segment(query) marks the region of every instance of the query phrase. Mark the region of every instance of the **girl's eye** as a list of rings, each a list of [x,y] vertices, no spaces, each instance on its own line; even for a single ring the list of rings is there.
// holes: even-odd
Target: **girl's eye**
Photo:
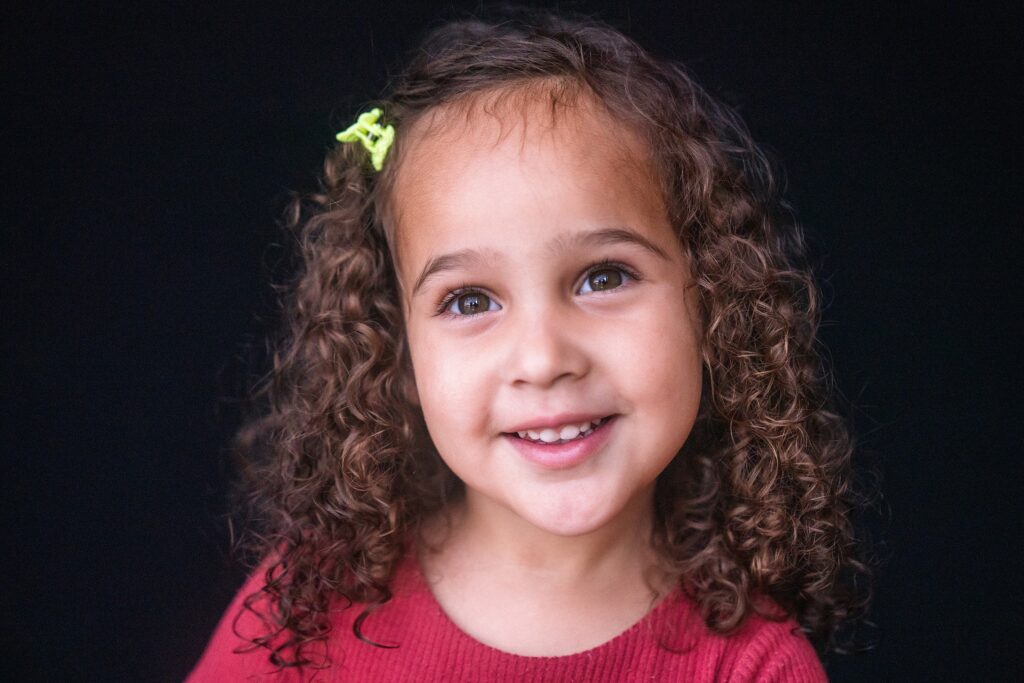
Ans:
[[[580,293],[584,293],[609,290],[620,287],[624,281],[624,276],[628,278],[632,276],[619,266],[603,266],[588,273],[583,282]]]
[[[458,316],[469,316],[481,313],[490,310],[498,310],[499,308],[495,302],[488,296],[480,292],[472,291],[474,292],[457,293],[452,295],[443,305],[442,311]]]

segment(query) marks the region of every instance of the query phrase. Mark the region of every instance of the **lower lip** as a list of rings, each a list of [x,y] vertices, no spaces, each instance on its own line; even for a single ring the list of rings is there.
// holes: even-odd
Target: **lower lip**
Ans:
[[[613,425],[618,417],[613,416],[585,437],[576,439],[560,444],[545,444],[518,437],[515,433],[505,435],[521,455],[527,460],[544,468],[555,470],[571,468],[585,461],[607,442]]]

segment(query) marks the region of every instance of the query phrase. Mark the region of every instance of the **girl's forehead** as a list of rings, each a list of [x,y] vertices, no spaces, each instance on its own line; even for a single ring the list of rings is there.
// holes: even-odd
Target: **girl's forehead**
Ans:
[[[480,173],[519,172],[537,176],[629,187],[630,191],[656,195],[651,151],[631,125],[617,120],[590,95],[582,95],[567,99],[519,93],[517,98],[506,94],[481,95],[472,100],[435,108],[425,113],[402,133],[402,148],[390,198],[391,231],[400,233],[411,206],[457,192]]]

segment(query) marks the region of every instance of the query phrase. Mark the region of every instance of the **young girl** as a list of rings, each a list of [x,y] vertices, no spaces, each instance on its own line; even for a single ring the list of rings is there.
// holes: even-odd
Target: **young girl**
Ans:
[[[241,431],[262,562],[230,606],[189,681],[263,680],[816,681],[826,678],[817,654],[839,648],[836,631],[864,611],[864,575],[851,525],[850,439],[843,421],[828,408],[827,380],[815,341],[820,302],[805,259],[802,235],[779,197],[769,166],[734,113],[708,97],[679,66],[656,59],[616,31],[588,20],[531,14],[496,23],[468,20],[434,30],[378,107],[360,116],[326,160],[322,192],[294,205],[289,218],[298,235],[302,266],[286,298],[286,329],[263,387],[264,413]]]

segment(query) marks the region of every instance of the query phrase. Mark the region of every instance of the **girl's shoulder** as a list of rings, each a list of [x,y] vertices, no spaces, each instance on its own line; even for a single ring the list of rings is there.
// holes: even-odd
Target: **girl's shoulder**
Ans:
[[[270,661],[271,648],[284,642],[284,635],[272,640],[269,647],[254,645],[253,640],[268,635],[269,615],[274,614],[269,595],[262,591],[266,585],[266,572],[274,562],[268,557],[250,572],[221,617],[200,658],[187,678],[185,683],[201,683],[227,681],[263,681],[286,682],[307,680],[310,675],[293,668],[280,669]],[[361,631],[369,642],[387,641],[389,625],[405,620],[395,618],[397,612],[430,608],[422,593],[418,566],[413,555],[408,555],[399,566],[391,582],[392,600],[368,612],[373,618],[366,621]],[[355,635],[354,624],[369,606],[359,603],[351,603],[339,598],[329,612],[330,637],[326,645],[328,661],[345,656],[347,650],[367,644]],[[313,675],[312,680],[333,680],[330,674]],[[313,648],[315,658],[325,650]]]
[[[735,633],[725,637],[711,636],[724,642],[719,656],[721,671],[727,675],[714,680],[743,681],[775,681],[789,683],[827,681],[827,677],[817,653],[798,623],[792,618],[773,620],[753,612]],[[705,629],[705,634],[711,633]]]
[[[266,627],[260,615],[246,604],[250,596],[257,596],[266,585],[265,574],[270,562],[263,562],[249,574],[220,619],[201,657],[187,678],[185,683],[203,683],[217,681],[249,681],[264,680],[273,674],[276,668],[270,663],[267,648],[254,647],[249,638],[266,634]],[[288,677],[282,676],[273,680],[285,681]]]

